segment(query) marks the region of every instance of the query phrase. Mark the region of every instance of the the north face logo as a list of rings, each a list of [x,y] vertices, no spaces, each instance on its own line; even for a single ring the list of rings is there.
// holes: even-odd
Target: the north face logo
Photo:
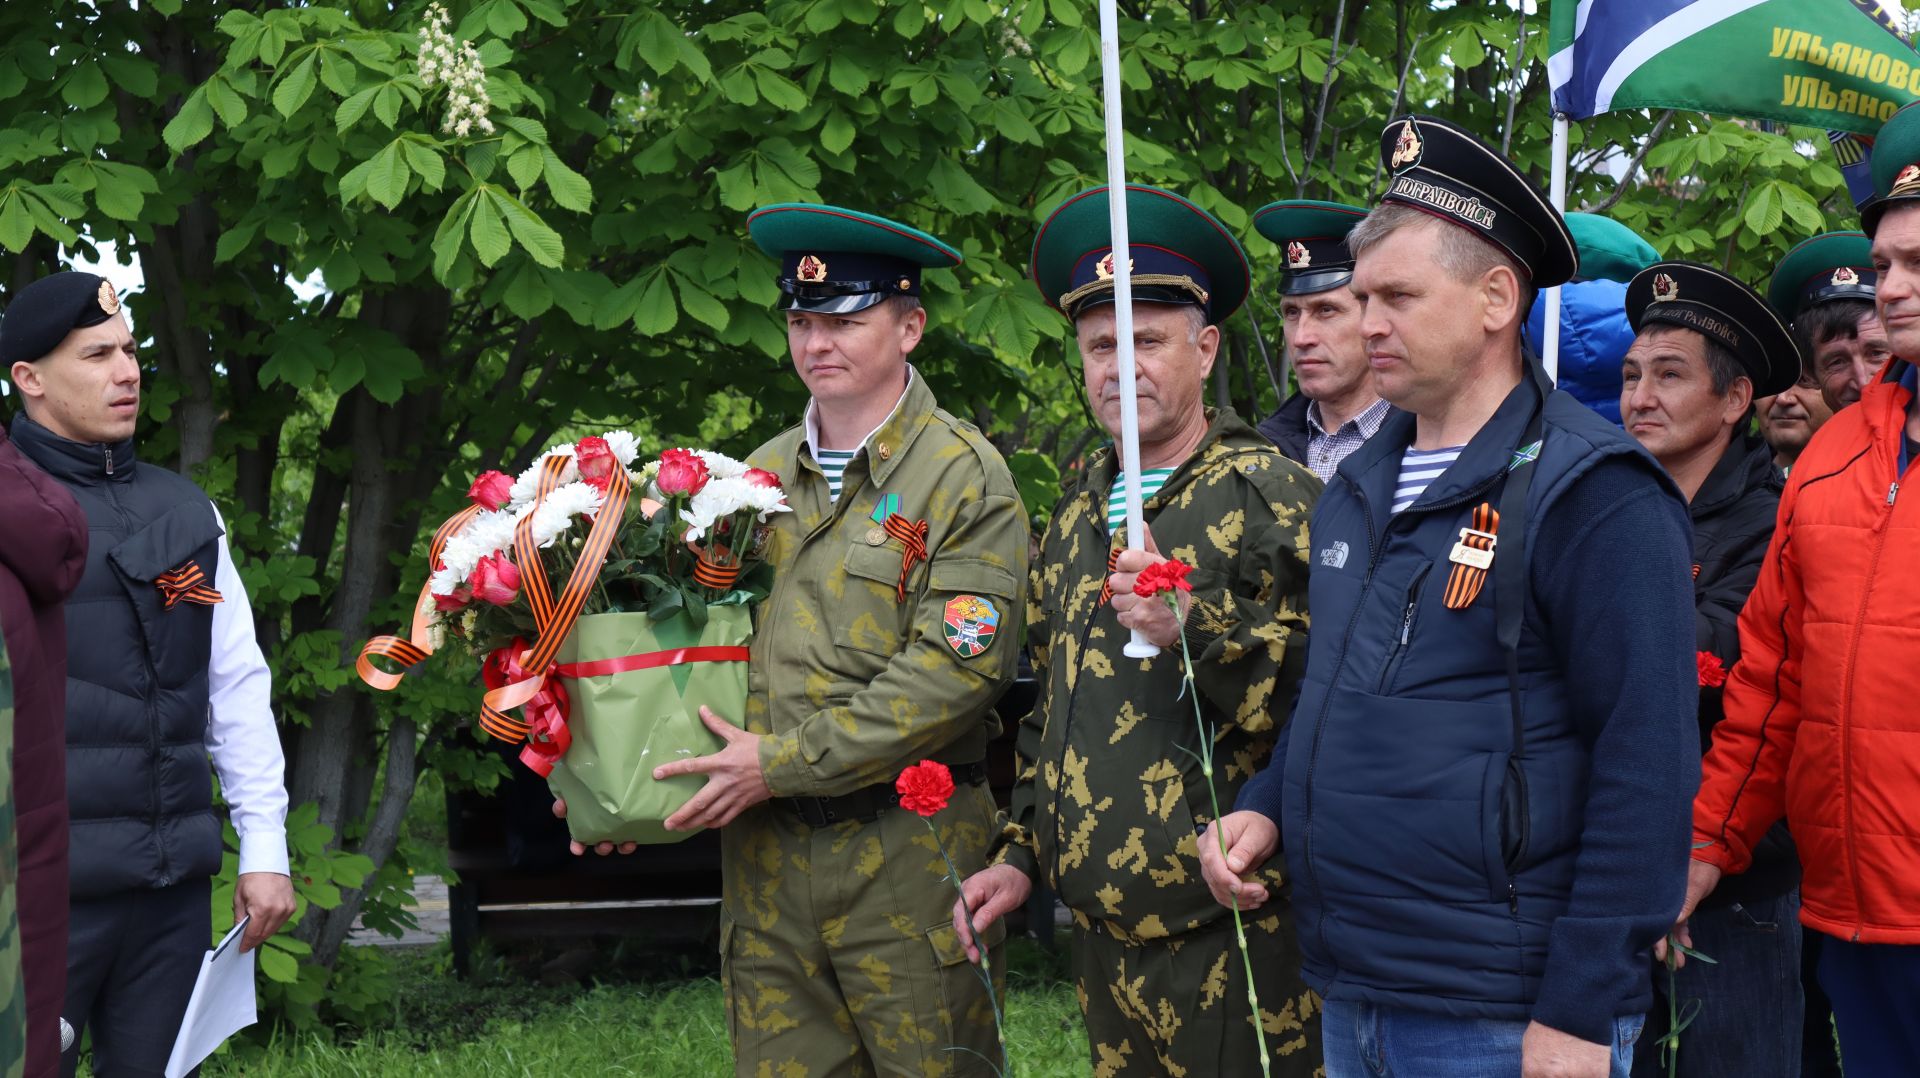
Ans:
[[[1320,565],[1337,569],[1343,568],[1348,558],[1349,552],[1349,545],[1343,541],[1335,541],[1328,547],[1322,549],[1319,553],[1319,561]]]

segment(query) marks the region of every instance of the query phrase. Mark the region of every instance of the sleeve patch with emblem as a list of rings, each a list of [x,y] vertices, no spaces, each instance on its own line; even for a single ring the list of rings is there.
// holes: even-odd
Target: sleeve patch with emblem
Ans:
[[[992,602],[985,598],[973,595],[959,595],[946,602],[942,629],[945,642],[961,658],[973,658],[987,650],[996,635],[1001,615]]]

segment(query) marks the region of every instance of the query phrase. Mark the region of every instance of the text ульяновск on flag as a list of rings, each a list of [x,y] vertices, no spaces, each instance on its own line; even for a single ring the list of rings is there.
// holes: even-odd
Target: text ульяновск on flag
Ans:
[[[1555,110],[1575,119],[1621,109],[1669,108],[1758,118],[1871,135],[1901,106],[1920,98],[1920,57],[1851,0],[1579,0],[1555,0],[1552,6],[1548,65]]]

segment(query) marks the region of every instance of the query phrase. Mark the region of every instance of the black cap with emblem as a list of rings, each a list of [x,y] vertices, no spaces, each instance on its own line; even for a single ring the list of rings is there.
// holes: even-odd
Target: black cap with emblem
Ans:
[[[1438,118],[1415,115],[1390,120],[1381,137],[1381,162],[1393,175],[1381,202],[1403,204],[1452,223],[1503,249],[1523,267],[1535,288],[1547,288],[1573,279],[1579,261],[1575,244],[1560,211],[1500,153],[1463,128]]]
[[[1299,295],[1323,292],[1346,284],[1351,278],[1355,260],[1344,243],[1348,232],[1367,216],[1366,209],[1338,203],[1312,200],[1288,200],[1271,203],[1254,212],[1253,223],[1257,232],[1281,247],[1285,274],[1279,291],[1283,295]]]
[[[121,311],[121,302],[111,283],[99,275],[78,271],[61,271],[32,282],[13,296],[0,320],[0,367],[23,361],[36,361],[53,352],[73,329],[95,326],[106,321]]]
[[[1693,330],[1724,347],[1735,356],[1753,383],[1755,398],[1772,396],[1794,385],[1801,373],[1799,348],[1785,321],[1757,291],[1718,268],[1700,263],[1667,261],[1648,267],[1629,281],[1625,297],[1626,314],[1637,334],[1650,326],[1668,325]]]

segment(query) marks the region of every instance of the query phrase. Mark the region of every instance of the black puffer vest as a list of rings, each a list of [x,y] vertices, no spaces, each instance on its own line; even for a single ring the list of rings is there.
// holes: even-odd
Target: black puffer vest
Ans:
[[[84,444],[63,439],[21,414],[9,428],[18,448],[72,492],[86,515],[91,541],[81,586],[68,600],[67,781],[71,826],[71,887],[75,900],[163,886],[214,874],[221,864],[221,826],[212,806],[212,777],[205,741],[209,716],[212,607],[185,600],[168,607],[157,580],[169,571],[195,561],[211,585],[218,566],[220,528],[210,500],[195,484],[170,470],[136,463],[132,443]]]

